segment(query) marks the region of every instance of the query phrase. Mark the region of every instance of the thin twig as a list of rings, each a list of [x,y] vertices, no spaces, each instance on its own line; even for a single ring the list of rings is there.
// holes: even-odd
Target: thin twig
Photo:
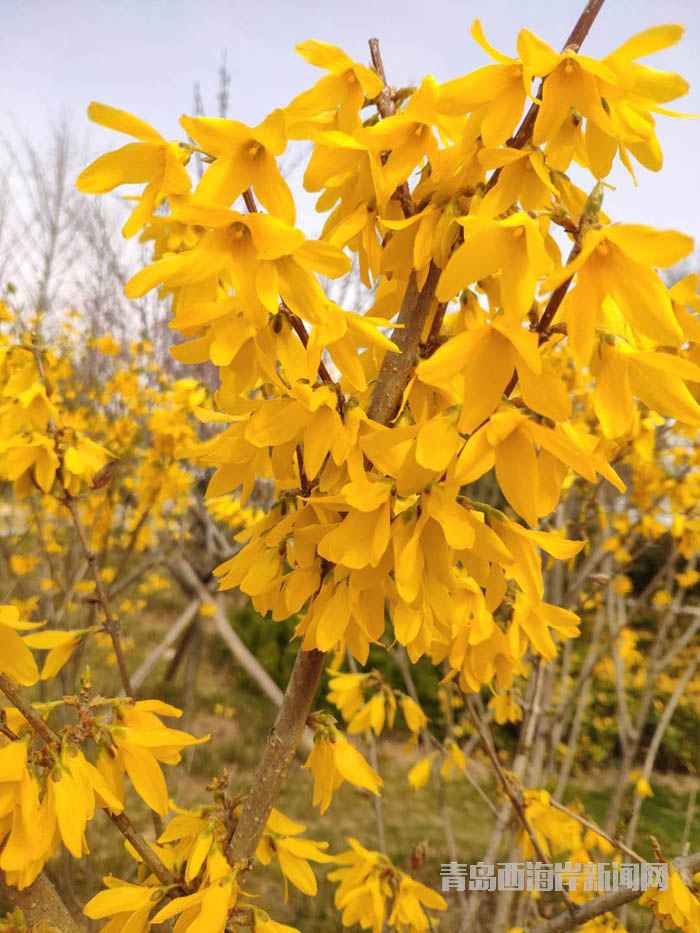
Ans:
[[[607,841],[614,848],[622,852],[641,864],[648,861],[619,840],[615,839],[598,826],[557,801],[550,797],[549,805],[558,810],[565,813],[585,827]]]
[[[63,502],[71,514],[84,554],[90,568],[95,584],[95,591],[104,615],[104,626],[111,640],[117,661],[120,677],[125,694],[129,697],[134,696],[119,632],[119,620],[113,615],[110,604],[97,563],[97,557],[90,547],[86,532],[81,519],[75,498],[66,492]]]
[[[540,845],[535,833],[530,825],[522,802],[517,792],[512,786],[509,778],[501,764],[497,754],[491,743],[490,739],[482,729],[475,711],[469,699],[466,700],[466,707],[471,720],[481,739],[484,748],[491,762],[515,815],[528,837],[535,853],[539,861],[547,864],[549,860]],[[562,897],[571,915],[575,914],[577,907],[565,891],[561,891]]]

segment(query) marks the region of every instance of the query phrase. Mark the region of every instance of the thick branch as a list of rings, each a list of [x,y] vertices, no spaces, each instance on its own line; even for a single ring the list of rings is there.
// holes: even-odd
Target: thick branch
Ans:
[[[214,610],[212,620],[219,634],[226,644],[235,659],[276,707],[281,707],[284,697],[283,692],[262,666],[231,626],[219,600],[201,580],[190,563],[184,559],[180,559],[172,565],[171,569],[180,584],[195,592],[197,596],[197,606],[200,602],[210,605]],[[300,747],[308,756],[313,746],[313,735],[310,729],[305,729],[300,742]]]
[[[228,856],[231,861],[244,861],[252,858],[298,745],[301,739],[324,664],[325,653],[315,650],[299,650],[277,719],[268,737],[264,754],[255,776],[229,847]]]
[[[422,333],[432,305],[441,271],[432,261],[422,290],[418,291],[415,272],[411,274],[404,296],[397,323],[402,326],[395,328],[392,334],[392,339],[400,349],[400,354],[389,351],[385,355],[368,412],[369,417],[384,424],[389,423],[396,415],[403,392],[408,382],[416,357]]]
[[[45,873],[41,873],[31,885],[21,891],[7,885],[0,879],[0,905],[8,904],[21,910],[29,929],[46,929],[58,929],[63,933],[81,933],[81,928],[74,919]]]

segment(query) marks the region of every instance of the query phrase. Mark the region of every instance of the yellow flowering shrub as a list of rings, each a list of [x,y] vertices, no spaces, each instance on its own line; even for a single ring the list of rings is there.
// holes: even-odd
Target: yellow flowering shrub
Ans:
[[[602,209],[606,180],[617,159],[629,173],[662,168],[656,118],[688,88],[684,79],[638,61],[677,43],[683,30],[674,24],[647,29],[598,60],[581,53],[584,17],[561,54],[527,29],[518,32],[515,58],[492,48],[477,19],[471,33],[492,62],[440,85],[431,74],[399,92],[387,85],[376,46],[371,69],[331,44],[308,39],[296,51],[324,73],[314,85],[252,127],[225,118],[181,117],[184,140],[170,141],[137,116],[96,101],[88,106],[89,119],[127,138],[81,171],[76,186],[90,195],[138,184],[123,234],[149,244],[152,260],[124,284],[129,299],[155,291],[170,302],[177,363],[213,367],[219,378],[212,398],[193,377],[145,385],[149,365],[118,367],[122,349],[106,334],[93,347],[112,364],[88,414],[73,406],[70,362],[30,334],[0,347],[0,475],[21,499],[41,493],[53,536],[62,509],[71,513],[89,565],[114,536],[122,556],[152,550],[178,535],[196,471],[209,471],[206,514],[227,528],[236,543],[214,571],[222,591],[237,588],[272,625],[293,618],[300,651],[255,780],[247,794],[233,791],[226,776],[211,783],[212,802],[186,810],[171,801],[162,765],[177,766],[183,750],[203,740],[162,723],[180,711],[156,699],[133,700],[118,616],[140,612],[160,586],[157,574],[110,610],[105,586],[119,581],[121,565],[98,567],[93,584],[74,595],[101,607],[103,618],[82,629],[41,628],[7,605],[0,616],[0,686],[10,702],[0,745],[0,865],[10,885],[29,886],[62,842],[75,859],[86,853],[85,827],[99,807],[111,814],[137,864],[128,882],[109,875],[84,912],[110,930],[136,933],[173,920],[175,933],[221,933],[232,926],[284,931],[246,891],[246,872],[276,861],[287,882],[312,898],[319,889],[310,863],[332,863],[338,923],[370,930],[428,931],[447,901],[379,853],[350,838],[350,850],[333,855],[273,805],[306,725],[312,727],[313,802],[323,814],[343,781],[379,798],[382,778],[327,713],[309,713],[327,653],[351,658],[351,673],[334,672],[328,697],[347,722],[347,732],[374,741],[400,710],[411,735],[429,742],[429,719],[416,700],[365,667],[372,651],[397,646],[408,664],[431,663],[450,687],[449,715],[484,688],[492,694],[488,712],[501,727],[524,717],[515,686],[579,637],[585,620],[544,584],[549,566],[575,567],[587,548],[590,516],[557,525],[558,505],[596,488],[630,494],[636,513],[614,519],[601,550],[610,561],[613,598],[630,594],[634,544],[659,538],[669,528],[650,496],[678,505],[673,543],[688,561],[700,538],[690,483],[671,489],[654,455],[658,426],[672,422],[679,439],[678,462],[691,458],[700,418],[700,326],[693,282],[668,287],[658,272],[684,259],[694,245],[685,233],[612,220]],[[519,789],[485,739],[505,795],[532,831],[518,834],[523,858],[570,853],[582,862],[611,844],[551,804],[547,791]],[[56,675],[85,638],[110,644],[126,697],[101,697],[86,678],[78,696],[33,703],[18,689]],[[297,227],[294,196],[278,166],[291,141],[307,145],[303,181],[325,222],[317,239]],[[436,772],[443,783],[471,776],[456,728],[414,765],[407,780],[418,790]],[[692,928],[695,897],[672,875],[672,893],[650,898],[659,916]],[[124,778],[155,817],[158,841],[146,842],[125,816]],[[340,306],[327,283],[350,276],[354,263],[362,298],[353,309]],[[640,660],[636,637],[620,637],[622,661]],[[650,602],[662,611],[673,599],[660,585]],[[260,509],[254,495],[262,482],[269,493],[270,507]],[[586,191],[571,180],[573,165],[587,176]],[[26,556],[13,569],[20,577],[34,569]],[[616,921],[599,919],[588,929],[615,930]],[[188,170],[194,154],[201,156],[201,178]],[[595,610],[601,597],[593,590],[582,605]],[[645,778],[635,785],[639,797],[651,792]],[[679,585],[697,582],[691,565]],[[47,651],[39,671],[33,652]]]

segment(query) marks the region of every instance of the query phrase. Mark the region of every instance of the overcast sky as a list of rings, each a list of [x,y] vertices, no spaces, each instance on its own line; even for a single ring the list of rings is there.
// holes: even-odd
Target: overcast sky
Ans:
[[[207,112],[215,113],[218,69],[225,49],[232,78],[230,116],[252,124],[317,80],[321,73],[293,53],[294,44],[311,37],[340,45],[356,60],[367,61],[367,37],[379,36],[390,84],[412,83],[431,72],[439,82],[463,74],[490,61],[468,35],[472,19],[478,14],[490,41],[507,54],[514,54],[517,30],[525,25],[559,49],[581,10],[583,0],[491,0],[478,4],[448,0],[354,0],[342,3],[331,0],[33,0],[1,0],[0,55],[4,76],[0,90],[0,107],[6,136],[21,131],[38,142],[47,138],[50,125],[66,115],[79,139],[87,138],[93,154],[121,145],[121,137],[97,127],[88,128],[85,109],[91,98],[133,112],[173,139],[183,136],[176,123],[181,112],[190,112],[194,83],[199,80]],[[700,172],[700,121],[659,118],[658,133],[666,159],[660,176],[639,168],[637,190],[624,170],[609,177],[618,187],[606,196],[606,208],[614,219],[647,222],[660,227],[675,226],[700,238]],[[687,32],[679,46],[647,60],[649,64],[678,71],[691,82],[691,92],[671,107],[700,114],[700,1],[692,0],[607,0],[585,44],[586,53],[602,57],[631,35],[660,22],[682,22]]]

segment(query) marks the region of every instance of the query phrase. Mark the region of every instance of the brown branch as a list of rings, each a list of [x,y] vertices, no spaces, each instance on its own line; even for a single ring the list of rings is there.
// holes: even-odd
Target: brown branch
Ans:
[[[305,470],[303,454],[303,447],[301,443],[296,445],[296,455],[299,474],[301,496],[304,498],[308,497],[310,493],[310,484]]]
[[[21,929],[40,930],[58,929],[63,933],[81,933],[81,927],[75,920],[46,874],[42,872],[32,884],[20,891],[6,884],[0,878],[0,902],[8,901],[12,906],[21,910],[27,926]]]
[[[387,83],[386,75],[379,46],[379,40],[371,37],[368,41],[372,63],[376,72],[383,82],[384,86],[376,100],[377,108],[384,119],[395,114],[395,104],[389,87]]]
[[[606,0],[589,0],[567,40],[564,46],[564,50],[571,49],[578,51],[589,32],[603,5]]]
[[[537,331],[540,336],[539,340],[540,344],[546,341],[550,325],[554,317],[559,309],[574,276],[572,275],[559,285],[550,297],[537,327]],[[578,255],[581,249],[581,237],[579,233],[567,259],[567,265],[571,263]]]
[[[409,380],[411,371],[414,366],[423,330],[433,303],[435,292],[441,272],[439,268],[431,261],[427,277],[422,289],[418,291],[415,272],[412,272],[407,285],[397,322],[399,326],[394,329],[391,338],[398,347],[400,352],[387,351],[383,361],[368,412],[369,418],[387,425],[396,415],[403,392]]]
[[[245,205],[247,209],[250,213],[254,213],[258,211],[257,205],[254,198],[252,191],[249,189],[243,192],[243,197]]]
[[[325,661],[325,653],[313,649],[309,651],[299,650],[277,719],[268,737],[264,755],[257,770],[228,850],[228,857],[231,862],[251,860],[275,802],[302,735]]]
[[[383,82],[384,86],[376,99],[376,107],[383,119],[392,116],[397,112],[391,88],[388,85],[382,58],[378,38],[370,38],[369,42],[370,54],[373,66],[377,74]],[[394,196],[401,204],[405,217],[411,217],[415,212],[415,208],[407,182],[403,182],[396,190]]]
[[[33,730],[47,742],[60,744],[60,737],[25,698],[21,692],[7,675],[0,673],[0,689],[10,701],[13,706],[18,709]]]
[[[639,898],[643,892],[626,887],[616,891],[606,893],[580,905],[574,917],[563,913],[556,917],[531,929],[528,933],[567,933],[581,927],[588,921],[633,901]],[[680,873],[690,875],[700,870],[700,851],[687,857],[674,859],[670,864]]]
[[[423,358],[428,358],[436,351],[440,344],[440,334],[447,306],[447,302],[440,302],[437,306],[431,325],[430,330],[425,342],[425,346],[421,353]]]
[[[142,858],[144,863],[159,880],[163,885],[173,885],[176,880],[162,861],[149,845],[145,839],[135,828],[124,812],[117,814],[108,811],[109,817]]]

